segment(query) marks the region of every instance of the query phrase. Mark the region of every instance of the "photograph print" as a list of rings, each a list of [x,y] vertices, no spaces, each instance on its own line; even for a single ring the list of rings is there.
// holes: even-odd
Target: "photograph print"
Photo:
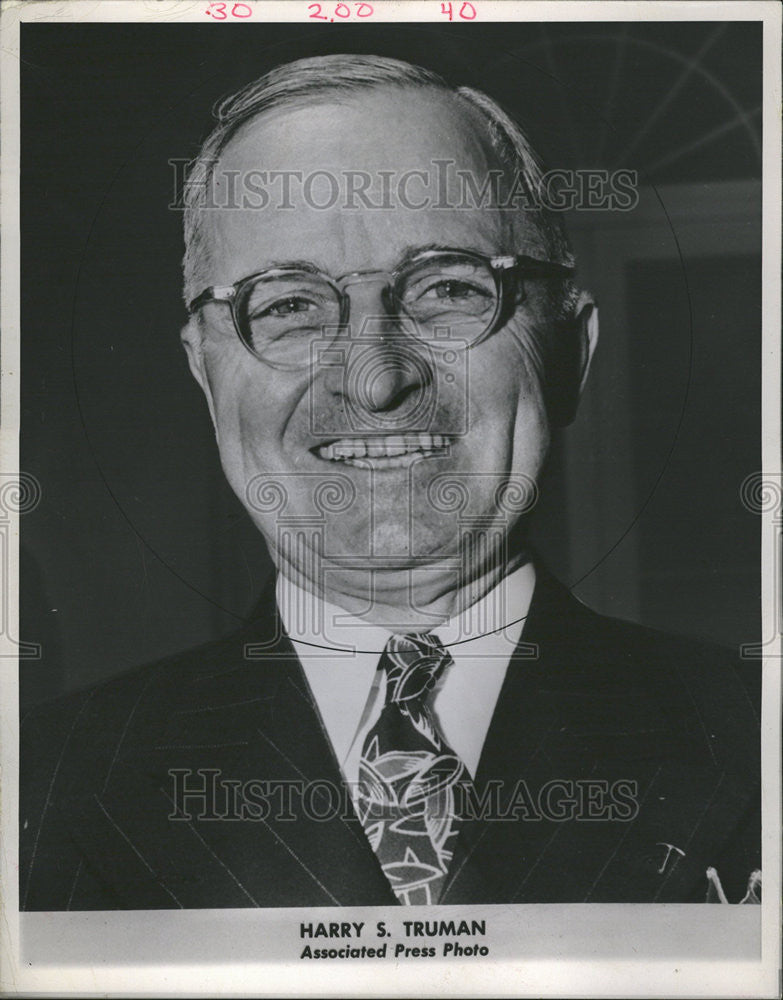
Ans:
[[[760,903],[760,519],[752,488],[761,467],[761,22],[631,21],[366,24],[22,23],[21,40],[21,466],[41,495],[21,519],[19,909],[31,911],[589,903]]]

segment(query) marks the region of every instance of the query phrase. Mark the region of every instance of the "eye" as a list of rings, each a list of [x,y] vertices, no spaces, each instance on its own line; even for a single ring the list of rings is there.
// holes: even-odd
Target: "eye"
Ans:
[[[455,300],[476,297],[484,297],[488,294],[484,289],[458,279],[443,279],[424,291],[423,296],[434,296],[442,300]]]
[[[318,308],[318,304],[311,300],[298,296],[290,296],[274,302],[262,309],[258,309],[252,314],[251,319],[261,319],[266,317],[281,318],[291,315],[307,312]]]
[[[480,282],[459,277],[443,276],[432,276],[427,279],[416,283],[408,289],[404,299],[407,307],[417,312],[434,313],[446,309],[473,314],[482,313],[493,306],[495,296],[493,287],[486,287]]]

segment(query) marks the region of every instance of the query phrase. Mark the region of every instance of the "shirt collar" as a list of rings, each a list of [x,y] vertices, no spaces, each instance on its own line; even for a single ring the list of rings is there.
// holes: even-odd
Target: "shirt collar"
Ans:
[[[295,647],[322,722],[347,781],[356,781],[363,728],[367,728],[381,709],[385,696],[385,677],[378,672],[380,655],[392,633],[387,629],[368,624],[289,582],[279,574],[277,582],[277,599],[282,622]],[[454,662],[442,675],[430,699],[446,739],[474,775],[509,660],[519,640],[535,586],[535,572],[532,564],[526,564],[505,578],[494,590],[452,619],[431,629],[448,648]]]
[[[333,604],[319,598],[290,581],[280,573],[277,578],[276,597],[283,625],[288,635],[297,645],[297,652],[331,658],[345,659],[346,654],[365,653],[379,657],[392,633],[389,629],[369,623]],[[436,634],[444,645],[451,647],[452,655],[469,652],[477,641],[488,636],[504,633],[508,639],[518,640],[521,629],[520,619],[527,615],[535,583],[535,569],[529,561],[505,578],[488,593],[448,621],[433,626],[428,630]]]

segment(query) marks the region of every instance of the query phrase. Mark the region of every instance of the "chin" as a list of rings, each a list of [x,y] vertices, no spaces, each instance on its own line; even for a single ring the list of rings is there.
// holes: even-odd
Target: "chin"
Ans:
[[[409,560],[408,565],[414,568],[418,565],[432,563],[445,558],[456,558],[459,553],[459,541],[456,525],[452,525],[454,530],[450,533],[444,533],[445,523],[430,526],[415,520],[412,525],[405,524],[385,523],[375,527],[373,534],[373,556],[377,558],[400,559]]]
[[[411,554],[411,538],[409,525],[393,521],[385,521],[375,524],[372,534],[372,548],[373,556],[383,558],[404,558]]]

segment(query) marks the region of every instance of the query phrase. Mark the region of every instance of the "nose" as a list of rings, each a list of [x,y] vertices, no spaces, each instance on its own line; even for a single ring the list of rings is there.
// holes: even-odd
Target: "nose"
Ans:
[[[395,313],[384,280],[365,279],[346,285],[350,301],[349,328],[335,345],[341,364],[331,367],[326,379],[327,388],[333,395],[343,398],[355,413],[365,412],[374,415],[392,414],[397,420],[410,410],[418,410],[423,394],[427,393],[432,383],[433,375],[425,347],[415,335],[407,318]]]
[[[339,390],[355,408],[378,414],[386,412],[398,413],[412,404],[431,382],[429,366],[416,348],[415,344],[397,339],[391,340],[379,338],[352,344],[349,349],[347,366]]]

